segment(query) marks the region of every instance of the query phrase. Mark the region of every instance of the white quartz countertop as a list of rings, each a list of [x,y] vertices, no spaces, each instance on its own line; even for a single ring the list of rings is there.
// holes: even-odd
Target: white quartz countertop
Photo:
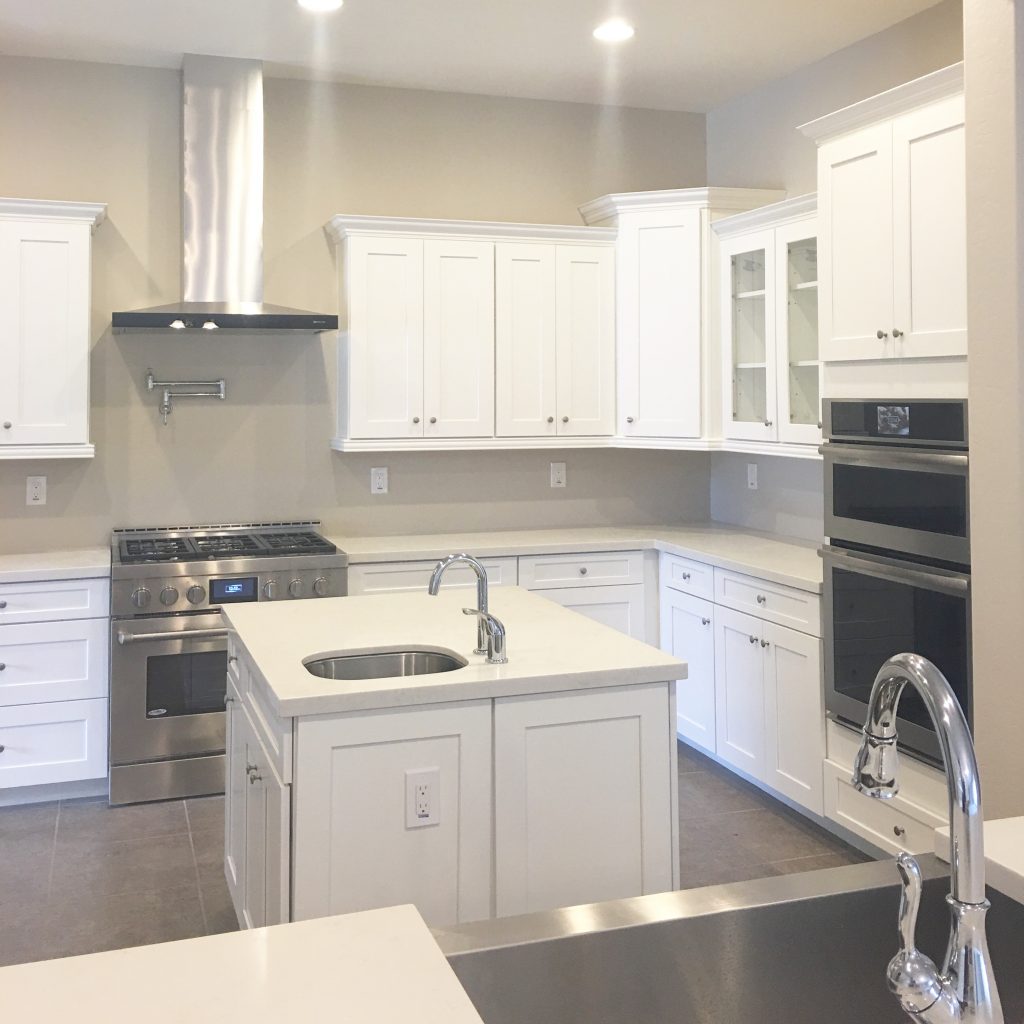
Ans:
[[[342,1021],[357,1024],[483,1024],[479,1016],[414,906],[401,906],[253,930],[0,968],[0,985],[5,1013],[21,1023],[73,1021],[77,1024],[205,1024]]]
[[[0,584],[102,577],[109,576],[111,563],[109,548],[87,548],[24,554],[0,555]]]
[[[984,842],[986,877],[987,884],[1019,902],[1024,903],[1024,816],[984,821]],[[949,843],[949,826],[937,829],[935,833],[935,854],[946,863],[950,861]]]
[[[492,665],[472,651],[476,644],[476,619],[463,615],[461,609],[474,602],[475,594],[448,588],[434,598],[424,592],[387,594],[304,601],[255,603],[224,607],[223,614],[269,689],[276,714],[285,717],[408,706],[442,702],[670,681],[686,677],[686,664],[654,648],[518,587],[501,587],[490,591],[490,609],[506,626],[508,664]],[[354,681],[322,679],[307,672],[303,662],[319,657],[376,651],[417,650],[453,652],[467,661],[466,667],[438,674]]]
[[[482,558],[536,554],[636,550],[666,551],[774,582],[817,593],[822,590],[823,570],[816,543],[725,525],[705,523],[664,526],[610,527],[576,527],[555,529],[367,537],[330,536],[332,541],[349,555],[351,564],[442,558],[451,552],[464,551]]]

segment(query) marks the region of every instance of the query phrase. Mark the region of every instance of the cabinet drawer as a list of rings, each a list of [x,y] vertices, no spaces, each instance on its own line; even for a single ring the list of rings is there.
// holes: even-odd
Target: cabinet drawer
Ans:
[[[663,585],[678,591],[709,600],[714,600],[714,585],[713,568],[709,565],[664,552],[661,556],[660,571],[660,581]]]
[[[934,849],[934,829],[947,825],[948,821],[898,795],[891,800],[885,801],[874,799],[857,792],[850,781],[851,767],[826,760],[823,764],[824,778],[824,815],[893,856],[904,851],[913,853],[930,852]]]
[[[0,626],[0,706],[6,706],[107,697],[108,692],[108,635],[106,619],[87,619],[59,622]]]
[[[105,777],[107,773],[107,699],[94,699],[0,708],[0,789],[67,782]]]
[[[110,600],[109,579],[93,577],[93,579],[48,581],[6,584],[0,584],[0,624],[108,617]]]
[[[349,567],[348,592],[350,596],[397,592],[420,591],[426,592],[431,575],[438,562],[436,560],[360,564]],[[487,558],[481,560],[487,572],[489,586],[516,586],[518,575],[517,559],[513,557]],[[476,577],[472,570],[464,565],[456,565],[446,571],[442,585],[446,588],[453,587],[476,587]]]
[[[643,557],[641,551],[629,551],[519,557],[519,584],[527,589],[534,590],[552,588],[577,587],[643,583]]]
[[[715,602],[739,611],[755,615],[762,619],[816,636],[821,636],[821,622],[820,595],[760,580],[756,578],[725,570],[716,569],[714,573],[715,587]]]

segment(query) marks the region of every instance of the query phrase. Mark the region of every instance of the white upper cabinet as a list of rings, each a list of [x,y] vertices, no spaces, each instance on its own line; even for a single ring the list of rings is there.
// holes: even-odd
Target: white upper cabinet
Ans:
[[[716,221],[714,230],[719,239],[719,304],[721,351],[723,374],[723,437],[739,441],[807,445],[820,443],[821,364],[818,351],[818,280],[816,204],[813,194]]]
[[[0,199],[0,367],[0,458],[91,457],[95,451],[89,440],[90,273],[91,231],[106,215],[103,205],[8,199]]]
[[[967,353],[963,64],[931,74],[803,126],[802,131],[819,142],[818,169],[820,221],[820,346],[825,361],[961,356]]]
[[[341,249],[343,327],[339,356],[339,424],[332,446],[340,450],[380,450],[432,448],[517,447],[507,439],[551,440],[561,437],[594,438],[614,434],[614,233],[600,229],[336,216],[327,229]]]
[[[710,221],[717,215],[750,209],[783,197],[783,193],[769,190],[703,188],[609,195],[580,207],[587,224],[614,225],[618,231],[616,268],[618,389],[618,434],[624,438],[700,439],[708,434],[717,402],[713,384],[717,377],[709,367],[712,298],[710,288],[714,241],[709,232]]]

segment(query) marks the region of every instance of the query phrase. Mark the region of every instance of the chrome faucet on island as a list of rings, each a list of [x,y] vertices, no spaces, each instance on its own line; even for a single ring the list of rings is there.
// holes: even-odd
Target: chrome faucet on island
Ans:
[[[508,660],[506,650],[506,631],[504,625],[488,611],[488,580],[485,568],[479,560],[467,553],[453,553],[440,561],[432,572],[428,587],[429,595],[437,596],[445,572],[454,564],[465,564],[473,570],[477,579],[477,608],[463,608],[463,614],[477,616],[477,646],[474,653],[487,655],[487,662],[491,664],[505,664]]]
[[[933,663],[915,654],[900,654],[885,662],[875,679],[852,782],[859,791],[877,799],[891,799],[898,791],[898,764],[896,718],[899,700],[908,682],[920,695],[935,726],[942,753],[949,795],[951,891],[947,898],[951,916],[951,933],[942,970],[915,946],[915,931],[922,890],[921,870],[914,856],[903,852],[896,861],[903,885],[899,918],[900,949],[887,968],[888,985],[909,1017],[925,1024],[1005,1024],[985,932],[985,916],[990,904],[985,895],[982,799],[975,750],[966,719],[946,678]]]

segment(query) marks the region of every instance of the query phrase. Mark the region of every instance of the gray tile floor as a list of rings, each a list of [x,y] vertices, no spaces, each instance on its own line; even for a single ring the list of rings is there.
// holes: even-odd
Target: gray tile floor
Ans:
[[[224,932],[237,927],[222,871],[223,833],[223,797],[111,809],[104,800],[73,801],[0,809],[0,966]],[[698,753],[679,745],[680,854],[682,885],[687,888],[858,862],[867,858]]]

